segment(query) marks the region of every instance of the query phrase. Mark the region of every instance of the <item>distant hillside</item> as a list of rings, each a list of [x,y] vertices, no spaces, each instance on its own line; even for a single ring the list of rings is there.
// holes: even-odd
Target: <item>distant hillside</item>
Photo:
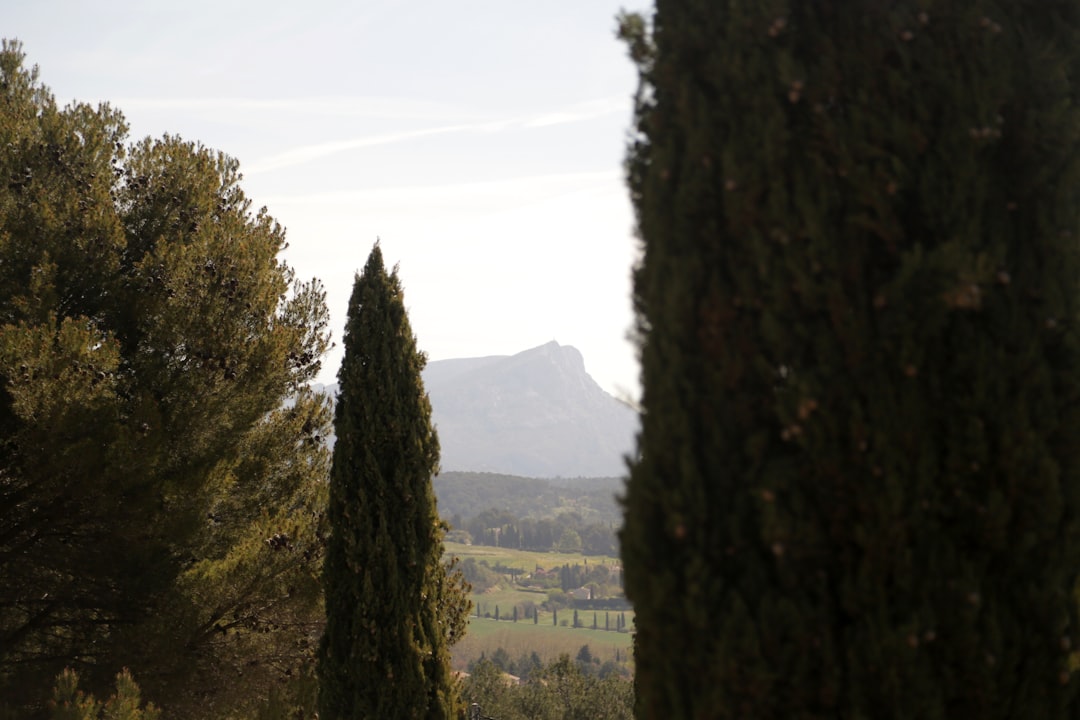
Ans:
[[[436,477],[433,482],[440,515],[448,519],[456,515],[465,518],[470,518],[485,510],[493,509],[507,512],[515,517],[540,519],[554,516],[564,512],[575,512],[587,523],[608,523],[620,525],[623,518],[615,496],[623,491],[623,478],[582,478],[573,484],[558,485],[549,480],[487,473],[463,472],[445,472]]]
[[[513,355],[438,361],[430,362],[423,376],[431,401],[442,450],[441,467],[447,471],[480,471],[541,478],[621,476],[625,473],[625,456],[631,453],[638,424],[637,413],[605,392],[586,372],[582,355],[574,348],[553,342]]]
[[[586,372],[583,358],[577,349],[553,342],[513,355],[431,361],[422,374],[430,398],[441,449],[441,468],[445,471],[483,472],[533,478],[565,478],[555,482],[573,483],[572,478],[621,477],[626,473],[625,458],[634,448],[639,419],[633,410],[604,391]],[[324,389],[334,395],[337,386],[331,385]]]

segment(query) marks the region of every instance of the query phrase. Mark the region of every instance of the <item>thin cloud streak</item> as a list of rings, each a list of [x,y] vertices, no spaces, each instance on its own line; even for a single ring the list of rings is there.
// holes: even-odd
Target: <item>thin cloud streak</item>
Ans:
[[[408,205],[428,199],[469,196],[484,198],[485,202],[491,202],[494,196],[535,199],[540,196],[607,186],[613,183],[621,183],[623,179],[622,172],[615,170],[550,174],[482,181],[431,185],[423,185],[338,191],[307,194],[289,194],[265,197],[263,201],[271,207],[280,207],[290,205],[357,205],[373,201],[392,204],[396,199]]]
[[[187,98],[119,98],[112,102],[114,106],[126,109],[153,111],[179,111],[221,113],[251,113],[260,114],[268,112],[335,117],[360,117],[378,119],[430,119],[434,117],[453,118],[461,120],[477,119],[481,116],[454,106],[418,100],[380,97],[316,96],[317,97],[259,99],[230,97],[226,98],[197,97]]]
[[[490,133],[513,129],[529,129],[587,121],[618,112],[626,112],[629,105],[629,99],[606,98],[576,105],[565,111],[500,120],[456,124],[403,132],[381,134],[339,141],[302,146],[256,161],[245,169],[245,175],[249,176],[297,166],[336,154],[363,148],[403,142],[431,136],[455,133]]]
[[[605,98],[576,105],[569,109],[557,112],[540,115],[523,121],[524,127],[543,127],[553,125],[586,121],[614,113],[625,113],[629,111],[630,105],[630,98]]]
[[[245,171],[245,175],[249,176],[308,163],[324,157],[362,148],[397,143],[437,135],[462,132],[492,132],[501,129],[504,123],[488,122],[482,123],[455,125],[395,133],[389,133],[340,141],[301,146],[253,163]]]

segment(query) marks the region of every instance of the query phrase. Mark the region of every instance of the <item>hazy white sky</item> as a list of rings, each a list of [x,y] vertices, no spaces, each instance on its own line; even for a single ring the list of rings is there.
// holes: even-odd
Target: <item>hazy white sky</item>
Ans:
[[[514,353],[552,340],[581,349],[589,372],[608,392],[637,391],[636,354],[625,336],[632,322],[629,273],[637,250],[621,167],[636,73],[614,33],[619,8],[641,9],[643,0],[549,0],[543,4],[508,0],[335,0],[165,3],[149,0],[3,2],[3,37],[16,38],[59,100],[108,101],[127,115],[133,138],[171,133],[224,151],[240,159],[245,191],[257,207],[264,204],[288,230],[287,260],[302,278],[320,277],[327,287],[337,347],[320,379],[334,380],[349,291],[377,237],[388,264],[399,263],[414,332],[431,359]]]

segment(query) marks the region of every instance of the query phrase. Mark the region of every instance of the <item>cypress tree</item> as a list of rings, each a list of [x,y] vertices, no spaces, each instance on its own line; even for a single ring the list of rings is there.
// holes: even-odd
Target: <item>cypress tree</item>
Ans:
[[[625,590],[636,611],[635,662],[638,718],[1076,717],[1077,581],[1080,564],[1080,354],[1077,343],[1080,207],[1080,4],[1070,0],[968,0],[964,2],[737,2],[733,0],[658,0],[651,30],[640,16],[623,16],[621,28],[643,79],[626,170],[645,252],[633,279],[643,383],[643,426],[624,501]]]
[[[444,527],[437,514],[431,479],[437,468],[439,445],[430,420],[430,404],[420,379],[426,356],[419,352],[409,324],[396,268],[388,275],[377,243],[360,275],[356,278],[349,304],[335,418],[336,442],[332,463],[328,517],[331,529],[326,552],[324,579],[327,626],[319,648],[319,716],[331,720],[380,717],[441,719],[455,717],[460,709],[457,688],[450,671],[449,645],[463,632],[468,605],[460,574],[442,564]]]

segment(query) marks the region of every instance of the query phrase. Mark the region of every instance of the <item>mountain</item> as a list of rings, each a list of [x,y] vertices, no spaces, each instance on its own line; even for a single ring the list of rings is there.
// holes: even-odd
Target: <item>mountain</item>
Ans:
[[[441,467],[443,471],[473,471],[542,478],[623,476],[626,471],[625,458],[634,448],[638,422],[636,412],[604,391],[587,373],[579,350],[553,342],[512,355],[430,361],[423,373],[442,450]],[[333,394],[336,386],[325,388]]]
[[[513,355],[436,361],[429,363],[422,376],[431,401],[442,450],[442,470],[479,471],[533,477],[581,477],[620,476],[626,473],[624,457],[632,451],[638,424],[636,412],[604,391],[587,373],[579,350],[553,342]]]

